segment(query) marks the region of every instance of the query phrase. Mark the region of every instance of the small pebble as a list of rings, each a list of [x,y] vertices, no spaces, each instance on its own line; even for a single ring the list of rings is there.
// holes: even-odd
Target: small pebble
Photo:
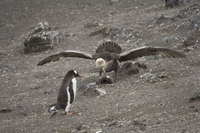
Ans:
[[[44,93],[45,94],[50,94],[56,91],[55,89],[47,89],[49,90],[45,90]]]
[[[13,111],[11,109],[5,107],[1,109],[0,108],[0,113],[7,113]]]

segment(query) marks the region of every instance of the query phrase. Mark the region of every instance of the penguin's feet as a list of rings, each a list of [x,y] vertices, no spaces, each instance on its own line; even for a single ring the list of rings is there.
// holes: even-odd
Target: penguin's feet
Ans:
[[[69,116],[75,114],[72,112],[67,112],[65,115]]]

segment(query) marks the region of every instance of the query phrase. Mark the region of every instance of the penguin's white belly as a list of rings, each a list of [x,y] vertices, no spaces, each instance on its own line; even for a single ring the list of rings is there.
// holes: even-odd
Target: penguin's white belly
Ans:
[[[67,106],[65,108],[65,112],[69,113],[68,112],[71,105],[70,102],[71,97],[70,99],[69,87],[67,87],[67,91],[68,99]]]
[[[77,90],[77,82],[75,78],[72,79],[72,91],[73,91],[73,94],[70,94],[69,87],[67,87],[66,91],[67,91],[67,96],[68,96],[68,102],[67,102],[67,105],[65,109],[65,112],[68,112],[71,105],[72,101],[74,101],[75,98],[76,97],[76,90]],[[73,96],[73,100],[71,98],[72,95],[75,95]],[[71,101],[72,100],[72,101]]]
[[[73,78],[72,81],[72,86],[74,94],[74,100],[76,96],[77,87],[77,83],[76,78]]]

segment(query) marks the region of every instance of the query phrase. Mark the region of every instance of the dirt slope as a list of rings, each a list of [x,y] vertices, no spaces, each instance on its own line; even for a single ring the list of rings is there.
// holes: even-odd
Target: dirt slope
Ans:
[[[28,133],[57,132],[61,133],[76,132],[88,132],[123,133],[127,132],[168,133],[196,133],[200,132],[200,102],[196,96],[200,91],[200,54],[199,35],[196,39],[190,46],[184,46],[183,43],[188,37],[197,32],[200,25],[199,21],[194,21],[200,17],[200,6],[196,6],[190,10],[185,10],[192,5],[198,4],[200,0],[193,0],[188,4],[184,4],[172,9],[164,9],[164,1],[158,0],[120,0],[112,3],[108,0],[55,0],[45,0],[25,1],[5,0],[0,2],[1,15],[0,22],[0,45],[1,43],[0,56],[0,132],[5,133],[19,133],[23,132]],[[154,59],[157,57],[139,59],[139,62],[146,64],[149,69],[142,71],[138,74],[119,78],[117,82],[112,85],[104,85],[99,86],[106,91],[106,95],[100,96],[83,95],[80,88],[77,97],[70,110],[76,113],[70,117],[58,115],[50,119],[47,107],[56,101],[56,97],[64,75],[68,70],[73,69],[78,71],[85,78],[78,81],[78,87],[94,82],[94,78],[99,74],[91,71],[95,66],[93,61],[74,58],[63,59],[55,63],[50,63],[40,67],[36,65],[40,60],[56,52],[68,49],[79,50],[93,53],[99,42],[109,39],[120,44],[124,50],[146,45],[151,46],[160,46],[174,49],[186,52],[187,59]],[[23,53],[23,43],[26,33],[43,20],[47,21],[48,23],[63,35],[63,41],[54,49],[36,53],[26,54]],[[56,90],[49,94],[43,94],[48,89]],[[95,35],[89,36],[97,31],[102,31],[102,29],[108,29]],[[194,97],[194,101],[188,102],[192,97]],[[8,109],[4,113],[3,109]],[[113,72],[108,74],[112,76]]]

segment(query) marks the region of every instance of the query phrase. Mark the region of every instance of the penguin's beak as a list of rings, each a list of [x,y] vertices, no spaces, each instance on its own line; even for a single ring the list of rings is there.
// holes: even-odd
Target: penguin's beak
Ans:
[[[79,78],[83,78],[83,76],[79,75],[78,76]]]

